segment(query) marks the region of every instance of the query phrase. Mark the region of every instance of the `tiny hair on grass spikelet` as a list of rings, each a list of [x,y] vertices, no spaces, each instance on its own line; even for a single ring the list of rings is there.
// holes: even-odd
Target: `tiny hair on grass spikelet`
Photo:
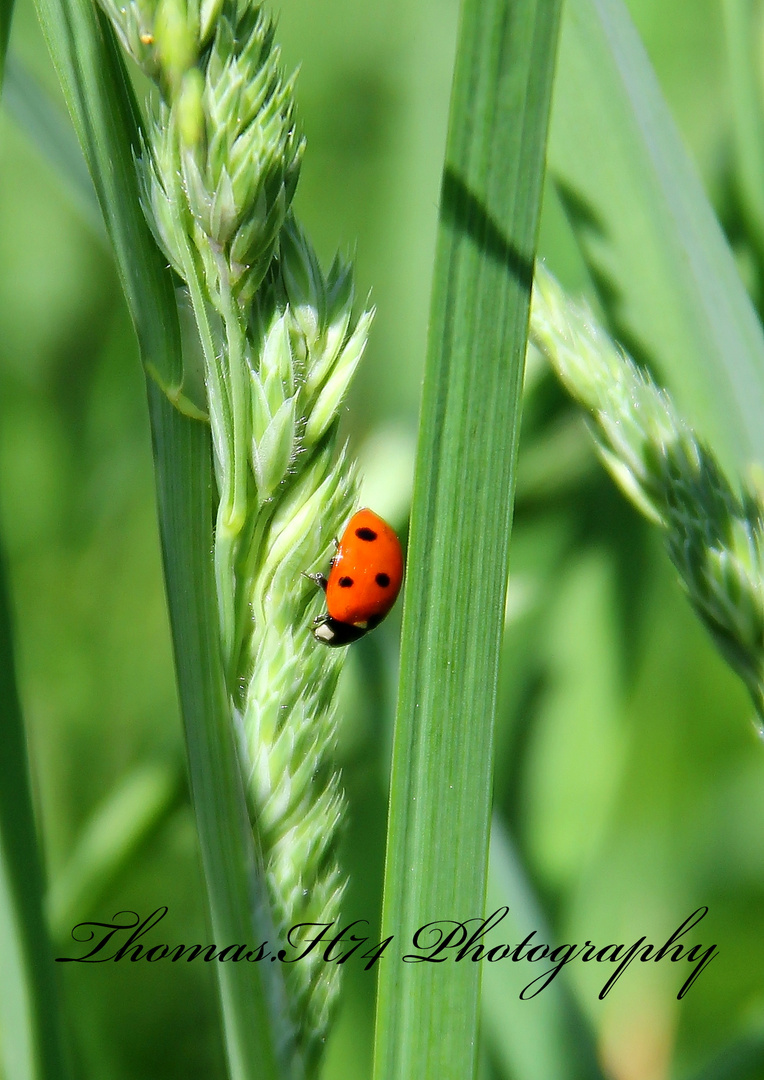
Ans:
[[[338,256],[325,274],[308,239],[290,211],[304,145],[294,120],[294,79],[283,79],[271,20],[260,5],[241,0],[132,0],[124,6],[101,0],[124,47],[159,88],[144,125],[142,149],[137,164],[145,213],[154,235],[181,283],[181,306],[193,315],[202,356],[218,496],[214,552],[224,671],[251,816],[263,855],[275,922],[282,940],[295,923],[336,921],[345,883],[335,852],[345,802],[334,760],[337,684],[345,651],[317,646],[310,627],[324,599],[303,572],[324,569],[356,499],[355,469],[337,438],[342,403],[365,347],[373,311],[354,316],[352,267]],[[283,966],[302,1061],[309,1072],[318,1067],[342,970],[312,950],[300,963]]]
[[[591,418],[590,428],[604,463],[633,505],[663,530],[670,556],[695,611],[710,632],[723,657],[744,681],[756,708],[760,729],[764,723],[764,510],[759,493],[749,484],[732,485],[713,454],[680,416],[666,391],[659,388],[598,325],[586,305],[572,302],[542,264],[536,264],[529,340],[549,361],[560,381]]]

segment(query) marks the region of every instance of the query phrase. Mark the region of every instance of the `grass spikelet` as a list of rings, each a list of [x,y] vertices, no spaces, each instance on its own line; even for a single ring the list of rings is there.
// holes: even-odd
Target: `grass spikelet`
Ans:
[[[531,313],[530,340],[545,355],[568,392],[590,414],[592,433],[604,463],[632,503],[663,530],[668,550],[692,605],[711,634],[722,655],[744,681],[753,699],[760,725],[764,725],[764,508],[759,494],[749,483],[735,484],[728,479],[714,455],[679,414],[667,392],[659,388],[597,324],[591,312],[581,304],[573,304],[545,268],[537,264]]]

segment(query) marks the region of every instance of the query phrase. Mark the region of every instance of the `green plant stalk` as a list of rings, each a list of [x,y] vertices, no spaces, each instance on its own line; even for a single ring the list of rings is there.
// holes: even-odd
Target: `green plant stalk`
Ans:
[[[248,467],[246,450],[249,445],[247,388],[245,384],[244,335],[235,301],[227,284],[221,286],[228,360],[230,404],[230,439],[228,451],[232,461],[228,469],[219,469],[220,474],[228,476],[230,492],[221,492],[217,521],[215,555],[222,641],[224,662],[227,676],[231,673],[234,647],[235,609],[234,589],[236,542],[244,526],[247,515],[247,489]],[[223,283],[228,269],[222,257],[219,261],[220,278]]]
[[[209,427],[182,414],[170,401],[185,405],[181,377],[181,352],[174,295],[170,276],[147,227],[139,201],[134,155],[138,147],[136,114],[128,79],[106,21],[87,0],[38,0],[38,12],[101,204],[137,333],[146,370],[157,474],[159,512],[170,614],[193,797],[215,942],[256,944],[273,935],[263,900],[262,871],[249,826],[223,680],[212,562],[213,486]],[[264,1080],[292,1074],[291,1036],[278,970],[240,963],[216,965],[231,1080]]]
[[[484,910],[490,805],[493,731],[499,646],[502,636],[524,353],[560,4],[533,0],[465,0],[462,10],[443,185],[411,527],[398,708],[394,744],[382,933],[408,945],[417,928],[433,920],[479,918]],[[374,1080],[421,1076],[467,1078],[474,1075],[477,1053],[479,964],[449,962],[442,964],[388,962],[380,966]]]

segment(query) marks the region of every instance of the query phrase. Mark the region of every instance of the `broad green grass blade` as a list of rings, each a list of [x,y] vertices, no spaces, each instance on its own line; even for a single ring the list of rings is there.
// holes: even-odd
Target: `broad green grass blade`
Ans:
[[[54,103],[46,90],[18,57],[11,53],[7,61],[3,100],[9,115],[30,140],[47,162],[83,219],[97,236],[107,242],[102,217],[91,179],[69,119]]]
[[[222,676],[212,564],[213,489],[209,427],[182,415],[149,377],[148,385],[157,474],[160,525],[182,713],[185,725],[190,778],[215,942],[221,945],[250,943],[254,946],[273,935],[263,900],[263,879],[248,820]],[[133,158],[137,137],[135,111],[128,80],[110,30],[89,0],[38,0],[38,12],[86,158],[113,245],[147,371],[159,373],[163,382],[177,390],[181,365],[177,314],[171,280],[147,227],[140,208]],[[265,1080],[286,1075],[290,1043],[278,971],[251,963],[215,964],[222,1005],[229,1070],[232,1080]]]
[[[659,379],[673,390],[683,411],[729,467],[764,458],[764,336],[727,244],[671,118],[652,69],[622,0],[570,0],[565,9],[549,146],[549,171],[559,185],[617,335],[637,358],[649,358]]]
[[[533,0],[465,0],[462,10],[445,165],[411,527],[398,710],[394,743],[382,937],[394,933],[398,954],[412,953],[412,934],[432,920],[480,918],[484,908],[491,789],[492,743],[499,647],[502,634],[523,364],[560,4]],[[380,968],[375,1055],[375,1080],[433,1076],[466,1080],[475,1073],[480,965],[451,958],[445,963],[405,963],[391,957]]]
[[[44,882],[37,842],[29,780],[26,740],[15,679],[13,637],[3,564],[0,560],[0,1074],[15,1080],[57,1080],[67,1075],[61,1042],[54,964],[43,913]]]
[[[503,1075],[514,1080],[602,1080],[592,1035],[559,976],[536,997],[521,1001],[520,992],[544,970],[535,965],[496,962],[485,966],[483,992],[483,1013],[485,1033],[491,1045],[494,1059],[503,1068]],[[551,935],[525,875],[509,835],[495,814],[491,830],[490,857],[486,909],[488,915],[506,905],[509,910],[495,936],[497,942],[519,943],[532,931],[536,931],[534,943],[551,945]]]

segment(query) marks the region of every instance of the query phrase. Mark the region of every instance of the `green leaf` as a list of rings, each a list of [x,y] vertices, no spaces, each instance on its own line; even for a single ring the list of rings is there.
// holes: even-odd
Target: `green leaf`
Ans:
[[[0,557],[0,973],[0,1073],[15,1080],[57,1080],[67,1075],[61,1044],[55,972],[42,905],[44,879],[37,842],[29,779],[26,740],[15,679],[13,638],[3,562]]]
[[[728,466],[740,468],[752,459],[764,462],[764,337],[724,237],[670,115],[642,45],[621,0],[571,0],[565,7],[549,147],[549,168],[569,212],[617,336],[637,359],[649,358],[658,378],[672,389],[685,414]]]
[[[430,921],[479,917],[484,910],[491,784],[492,744],[499,646],[502,636],[523,362],[560,4],[530,0],[465,0],[462,11],[445,166],[412,516],[399,697],[394,746],[382,937],[393,933],[402,953],[411,953],[415,931]],[[380,968],[375,1061],[375,1080],[422,1076],[471,1077],[476,1065],[480,965],[450,959],[444,963],[383,963]]]
[[[126,74],[109,26],[89,0],[38,0],[38,13],[89,168],[112,242],[146,369],[157,480],[160,528],[181,706],[185,727],[189,773],[208,895],[213,939],[222,944],[256,944],[274,937],[265,896],[264,878],[248,819],[222,671],[212,560],[213,485],[209,426],[181,414],[169,401],[179,391],[180,341],[172,280],[148,230],[140,206],[133,157],[138,138],[135,108]],[[262,1080],[291,1075],[291,1040],[279,967],[242,963],[216,965],[225,1031],[229,1070],[232,1080]]]

